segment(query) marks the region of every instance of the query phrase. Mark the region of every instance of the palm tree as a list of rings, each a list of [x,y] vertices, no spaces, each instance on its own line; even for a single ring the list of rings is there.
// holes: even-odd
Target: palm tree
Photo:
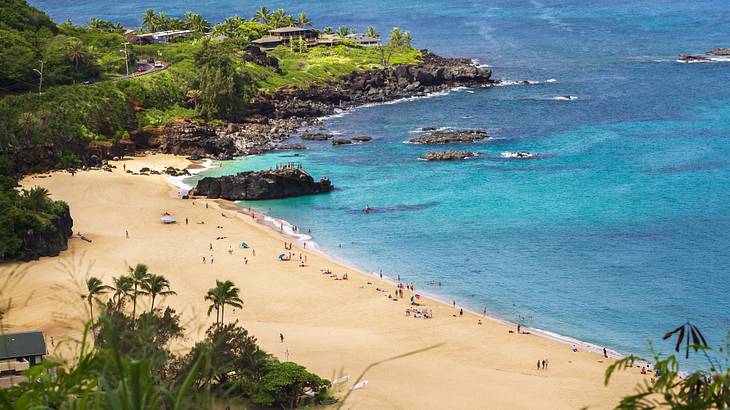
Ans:
[[[69,62],[74,63],[76,71],[78,70],[79,62],[86,60],[87,53],[82,42],[78,40],[71,42],[66,54],[66,58],[67,58]]]
[[[223,323],[225,307],[227,305],[238,308],[243,308],[243,301],[239,296],[240,290],[229,280],[222,282],[216,279],[216,287],[209,290],[205,297],[205,300],[212,302],[208,310],[208,316],[214,308],[216,311],[216,324]]]
[[[335,32],[333,28],[328,26],[329,27],[325,27],[322,31],[323,34],[327,34],[331,35],[336,33]]]
[[[261,6],[255,13],[254,18],[263,24],[268,24],[269,19],[271,15],[271,11],[265,6]]]
[[[154,309],[155,300],[157,296],[165,296],[174,295],[177,293],[171,290],[170,291],[169,281],[163,276],[154,274],[150,274],[148,278],[142,285],[142,287],[146,293],[151,296],[151,302],[150,311],[151,313]]]
[[[164,12],[160,11],[155,18],[156,23],[158,28],[158,30],[162,31],[169,30],[170,28],[171,19],[166,16]]]
[[[369,26],[366,31],[365,34],[365,36],[378,39],[380,38],[380,34],[376,29],[374,26]]]
[[[101,280],[95,277],[89,277],[86,281],[87,294],[81,296],[86,299],[89,305],[90,310],[90,314],[92,325],[92,329],[94,326],[93,302],[98,301],[98,297],[103,294],[107,293],[111,288],[103,284]]]
[[[300,12],[295,22],[297,26],[304,27],[311,26],[312,24],[311,20],[308,18],[304,12]]]
[[[45,188],[37,186],[33,186],[30,190],[24,192],[24,198],[27,205],[30,210],[34,212],[38,212],[45,208],[45,207],[49,201],[49,191]]]
[[[157,26],[158,26],[156,17],[155,13],[152,8],[147,9],[143,18],[143,24],[142,26],[146,31],[151,32],[157,31]]]
[[[342,25],[338,27],[337,32],[338,35],[343,38],[347,36],[352,31],[346,26]]]
[[[280,8],[276,10],[270,15],[268,20],[268,24],[274,28],[279,28],[287,26],[292,24],[292,20],[291,16],[286,15],[285,10]]]
[[[124,275],[118,276],[120,277],[113,278],[114,286],[113,285],[114,293],[113,298],[118,307],[120,306],[123,299],[132,294],[132,291],[134,282],[131,276]]]
[[[143,286],[148,280],[149,275],[148,271],[148,267],[144,264],[138,264],[133,268],[129,266],[129,272],[132,280],[133,288],[132,299],[133,297],[133,322],[136,317],[136,310],[137,298],[139,294],[144,294]]]
[[[196,13],[191,12],[187,12],[185,16],[185,21],[187,25],[188,29],[190,29],[202,33],[209,31],[211,27],[210,23],[200,15]]]

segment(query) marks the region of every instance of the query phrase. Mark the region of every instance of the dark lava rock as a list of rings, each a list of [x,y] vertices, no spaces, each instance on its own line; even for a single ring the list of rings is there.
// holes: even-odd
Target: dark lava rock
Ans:
[[[705,54],[711,55],[722,56],[730,56],[730,48],[715,48],[715,49],[707,51]]]
[[[433,151],[428,153],[421,157],[421,159],[429,161],[459,160],[462,160],[478,156],[478,153],[463,151]]]
[[[464,130],[462,131],[439,131],[429,134],[413,138],[409,141],[412,143],[428,145],[459,143],[470,143],[484,140],[490,138],[486,132],[479,130]]]
[[[206,196],[212,199],[220,198],[230,200],[254,200],[277,199],[329,192],[335,188],[328,179],[324,178],[317,182],[307,173],[300,169],[286,169],[243,172],[235,175],[218,177],[208,177],[201,179],[190,195]]]
[[[438,128],[434,127],[433,127],[427,126],[429,127],[423,127],[419,129],[422,131],[434,131]]]
[[[303,132],[300,137],[302,140],[309,141],[324,141],[328,140],[332,138],[332,135],[323,133],[313,133]]]
[[[678,60],[680,61],[687,62],[699,62],[712,61],[712,59],[711,58],[700,55],[686,55],[682,54],[678,56]]]
[[[345,145],[352,144],[352,141],[348,139],[341,138],[337,138],[332,140],[332,145]]]
[[[34,260],[44,256],[57,256],[60,252],[68,248],[68,240],[72,235],[73,220],[67,205],[61,202],[57,203],[55,214],[50,218],[50,223],[37,230],[32,228],[26,232],[23,238],[24,248],[21,254],[20,259],[25,261]]]
[[[373,138],[369,136],[356,136],[352,138],[352,141],[362,143],[372,141]]]

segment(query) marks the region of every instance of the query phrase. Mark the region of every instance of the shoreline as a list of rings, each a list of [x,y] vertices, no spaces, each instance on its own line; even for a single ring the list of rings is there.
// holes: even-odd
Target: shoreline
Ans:
[[[211,201],[223,210],[234,211],[250,217],[253,212],[256,223],[266,227],[273,233],[280,236],[284,239],[294,240],[297,245],[302,246],[305,241],[310,249],[336,264],[342,265],[359,274],[379,281],[391,286],[399,286],[397,279],[388,275],[384,271],[382,279],[379,272],[370,271],[352,262],[338,258],[328,253],[309,234],[298,234],[292,229],[295,225],[288,221],[268,215],[260,211],[256,212],[254,207],[244,207],[239,205],[234,201],[229,201],[220,199]],[[604,346],[580,340],[569,336],[543,329],[522,325],[522,329],[528,329],[531,334],[569,346],[573,345],[583,350],[603,356],[603,349],[606,348],[608,358],[615,359],[621,359],[628,356],[617,351]],[[171,177],[167,179],[172,188],[177,188],[182,190],[181,186],[188,187],[188,191],[193,187],[184,181],[219,166],[209,159],[205,159],[202,163],[198,164],[190,160],[190,165],[198,165],[203,168],[187,168],[192,175],[180,177]],[[465,312],[497,323],[516,328],[518,324],[506,319],[502,318],[490,312],[483,314],[472,306],[456,304]],[[416,293],[445,307],[453,306],[446,299],[453,297],[417,290]],[[283,224],[283,230],[276,228]],[[238,160],[246,157],[238,157],[233,160]],[[180,181],[180,186],[175,182]],[[244,209],[249,208],[251,212]]]
[[[604,386],[604,370],[613,360],[582,349],[575,353],[566,345],[536,334],[515,334],[513,326],[466,311],[461,318],[458,310],[429,297],[421,300],[421,308],[433,311],[432,319],[408,317],[410,292],[404,290],[403,298],[392,297],[395,282],[388,278],[381,282],[374,274],[322,255],[321,251],[294,244],[292,261],[279,261],[276,256],[285,251],[281,234],[267,225],[264,216],[257,212],[255,222],[243,208],[224,200],[181,200],[168,175],[134,175],[122,172],[122,162],[127,169],[185,167],[191,162],[180,156],[154,154],[113,162],[112,172],[93,170],[72,174],[61,172],[41,178],[26,177],[22,186],[38,185],[50,190],[55,198],[69,202],[75,223],[74,229],[93,241],[69,240],[69,248],[58,256],[22,264],[3,264],[2,270],[24,269],[23,285],[9,289],[15,303],[6,320],[18,330],[42,329],[47,338],[55,336],[56,346],[49,345],[50,355],[65,358],[78,340],[89,310],[79,301],[84,279],[92,274],[107,283],[136,263],[146,263],[152,272],[166,276],[177,294],[160,301],[179,312],[188,332],[170,346],[175,354],[185,354],[211,324],[203,296],[216,280],[231,280],[241,289],[245,307],[226,314],[227,322],[239,321],[258,341],[262,349],[278,358],[292,360],[325,378],[352,377],[335,392],[340,398],[361,377],[370,383],[347,398],[347,408],[397,408],[442,408],[443,402],[458,410],[484,407],[538,409],[569,408],[611,408],[643,378],[636,367]],[[162,212],[169,212],[182,222],[166,226],[158,221]],[[535,369],[539,359],[549,359],[551,369]],[[309,256],[303,268],[293,259]],[[334,276],[349,273],[349,280],[335,280]],[[200,261],[215,254],[215,264]],[[279,340],[280,332],[287,338],[283,343]],[[140,305],[149,308],[147,298]],[[247,241],[249,249],[238,246]]]

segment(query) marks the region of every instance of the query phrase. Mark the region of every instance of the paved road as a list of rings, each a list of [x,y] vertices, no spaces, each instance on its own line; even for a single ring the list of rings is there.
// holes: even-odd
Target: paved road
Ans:
[[[151,74],[165,70],[171,66],[171,64],[164,64],[163,62],[163,67],[154,67],[154,65],[150,63],[144,62],[138,62],[134,67],[130,67],[130,70],[134,70],[129,75],[125,75],[104,80],[95,81],[92,85],[104,82],[115,81],[126,79],[135,78]],[[136,69],[140,66],[145,67],[145,71],[141,72],[137,72]]]

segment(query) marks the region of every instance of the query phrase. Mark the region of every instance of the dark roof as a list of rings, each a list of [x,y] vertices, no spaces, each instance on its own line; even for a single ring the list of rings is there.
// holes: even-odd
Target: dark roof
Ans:
[[[310,32],[314,30],[307,28],[296,27],[290,26],[288,27],[284,27],[272,30],[270,30],[270,33],[275,33],[279,34],[295,32],[304,32],[302,31]]]
[[[15,358],[31,356],[43,355],[47,354],[46,346],[44,337],[42,331],[31,331],[27,332],[10,333],[0,335],[0,360],[5,360]]]
[[[263,37],[259,39],[251,41],[253,42],[251,43],[259,44],[280,43],[281,43],[281,39],[276,37],[268,36],[267,37]]]

